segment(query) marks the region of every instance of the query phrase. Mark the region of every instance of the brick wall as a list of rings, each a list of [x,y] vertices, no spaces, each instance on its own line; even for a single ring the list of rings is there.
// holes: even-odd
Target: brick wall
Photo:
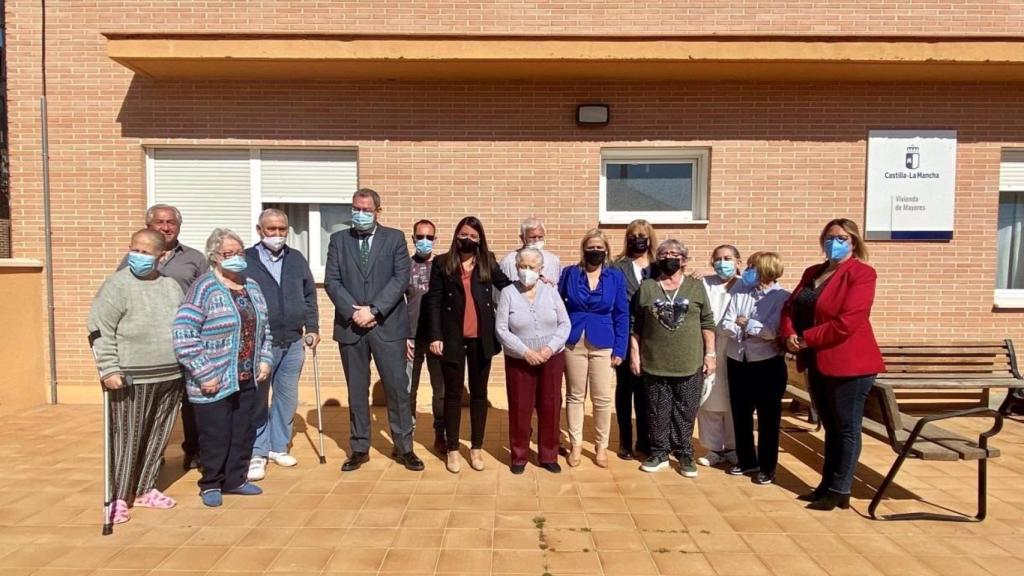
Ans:
[[[94,373],[85,343],[85,319],[92,295],[121,255],[130,232],[141,226],[146,201],[142,143],[352,145],[359,147],[361,183],[385,194],[385,222],[407,229],[418,217],[431,217],[449,239],[454,222],[466,213],[481,216],[497,253],[514,248],[518,219],[536,213],[549,220],[549,247],[572,261],[581,232],[596,223],[601,146],[699,145],[712,147],[710,225],[660,228],[659,235],[683,238],[701,264],[712,246],[728,240],[746,252],[764,247],[780,251],[789,267],[782,283],[792,286],[802,268],[818,259],[815,237],[826,219],[845,215],[863,221],[865,138],[869,128],[954,128],[959,131],[956,236],[951,243],[871,243],[872,262],[880,272],[874,323],[883,338],[1024,337],[1024,313],[992,311],[999,152],[1002,146],[1024,146],[1024,94],[1017,85],[652,83],[643,85],[608,83],[532,84],[365,82],[357,83],[157,82],[137,77],[106,58],[100,31],[229,31],[639,33],[905,33],[1020,34],[1021,4],[1015,1],[947,3],[921,0],[896,6],[854,3],[778,2],[739,9],[746,2],[662,3],[656,18],[626,1],[609,10],[597,2],[427,2],[412,11],[374,2],[249,2],[242,10],[237,2],[100,2],[51,8],[47,43],[59,379],[68,399],[93,394]],[[38,117],[39,71],[38,2],[8,1],[14,256],[43,257]],[[580,129],[572,122],[575,104],[594,101],[610,104],[614,122],[603,129]],[[337,352],[328,347],[322,368],[326,384],[339,384]],[[331,305],[322,294],[325,327],[330,326]],[[610,228],[617,245],[623,228]]]

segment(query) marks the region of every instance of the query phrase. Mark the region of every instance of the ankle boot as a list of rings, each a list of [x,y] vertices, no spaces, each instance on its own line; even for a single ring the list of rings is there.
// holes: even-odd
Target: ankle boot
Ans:
[[[825,496],[828,491],[826,488],[818,487],[812,491],[808,493],[798,496],[797,499],[801,501],[809,502],[813,502]]]
[[[841,509],[849,509],[849,505],[850,494],[840,494],[829,490],[825,495],[806,506],[807,509],[825,511],[829,511],[834,510],[837,506]]]

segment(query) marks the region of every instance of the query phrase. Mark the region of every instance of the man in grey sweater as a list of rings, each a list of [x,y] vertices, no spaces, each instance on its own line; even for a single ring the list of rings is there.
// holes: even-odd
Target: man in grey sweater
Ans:
[[[166,204],[156,204],[146,209],[145,222],[147,228],[160,234],[164,239],[164,247],[162,253],[157,256],[156,269],[163,275],[169,277],[178,283],[183,293],[187,293],[192,284],[210,269],[206,257],[202,252],[179,242],[179,235],[182,223],[182,214],[176,207]],[[183,441],[181,446],[184,453],[183,465],[186,471],[194,466],[198,467],[199,444],[193,408],[186,395],[182,394],[181,410],[183,429]],[[128,264],[127,255],[118,266],[118,270],[126,268]]]

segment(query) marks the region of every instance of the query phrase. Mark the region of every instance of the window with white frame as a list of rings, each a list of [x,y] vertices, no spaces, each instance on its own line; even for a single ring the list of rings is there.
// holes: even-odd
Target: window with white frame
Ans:
[[[259,240],[255,228],[259,213],[267,207],[279,208],[289,216],[289,246],[305,254],[317,279],[322,280],[330,234],[350,227],[352,194],[357,190],[358,175],[356,151],[343,149],[233,148],[170,148],[158,147],[147,149],[148,202],[174,204],[182,213],[181,242],[201,250],[212,228],[230,227],[251,245]]]
[[[997,307],[1024,308],[1024,149],[1007,149],[1002,152],[1000,171],[999,202],[997,230],[997,256],[995,302]]]
[[[625,224],[641,217],[655,224],[681,224],[707,221],[708,180],[710,148],[694,148],[664,147],[660,148],[607,148],[602,150],[599,221],[606,224]]]

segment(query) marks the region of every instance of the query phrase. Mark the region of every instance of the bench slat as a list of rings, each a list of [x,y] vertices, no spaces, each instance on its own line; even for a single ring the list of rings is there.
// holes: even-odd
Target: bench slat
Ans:
[[[898,347],[886,346],[880,347],[883,355],[895,354],[914,355],[940,355],[944,357],[953,356],[1004,355],[1008,354],[1006,347],[948,347],[950,344],[944,344],[943,347]]]
[[[990,364],[986,365],[922,365],[890,364],[886,363],[886,374],[903,373],[925,374],[934,373],[948,374],[951,378],[961,374],[979,375],[977,374],[1001,376],[1003,374],[1011,375],[1009,366],[998,366]]]
[[[1010,365],[1007,358],[996,356],[939,357],[925,356],[894,355],[888,354],[883,357],[886,365],[939,365],[1002,366],[1006,366],[1008,370]]]
[[[948,379],[952,375],[940,374],[933,378],[929,378],[919,374],[897,374],[878,375],[877,383],[898,388],[943,388],[963,390],[1008,387],[1012,388],[1024,387],[1024,381],[1016,379],[1009,375],[1004,378],[977,378],[967,374],[968,377],[955,376],[956,380]]]

